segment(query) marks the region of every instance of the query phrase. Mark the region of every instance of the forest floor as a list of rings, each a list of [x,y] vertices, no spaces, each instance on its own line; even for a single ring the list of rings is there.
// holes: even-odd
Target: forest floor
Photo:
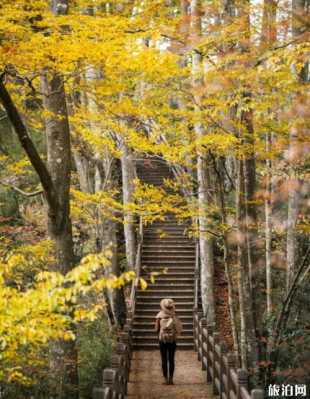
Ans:
[[[137,399],[208,399],[212,398],[211,387],[205,383],[205,373],[201,369],[201,365],[197,359],[197,353],[193,351],[176,351],[176,364],[174,380],[174,385],[163,385],[164,380],[162,376],[160,355],[159,351],[137,351],[133,353],[130,377],[128,387],[128,398]]]

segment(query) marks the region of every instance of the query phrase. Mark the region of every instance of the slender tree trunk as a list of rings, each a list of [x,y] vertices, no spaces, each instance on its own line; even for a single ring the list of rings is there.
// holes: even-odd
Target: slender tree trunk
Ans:
[[[201,273],[200,277],[201,283],[201,292],[203,311],[208,323],[215,323],[214,279],[214,266],[213,243],[213,238],[207,234],[208,228],[208,224],[206,214],[207,206],[212,200],[210,193],[210,180],[208,173],[205,155],[200,148],[197,148],[197,169],[198,191],[199,225],[199,241],[201,264]],[[190,4],[191,16],[191,26],[192,40],[198,40],[201,34],[201,5],[199,0],[191,0]],[[201,55],[196,52],[192,54],[193,89],[198,91],[203,82],[203,68]],[[205,133],[205,127],[198,121],[194,127],[198,141]],[[199,95],[195,93],[196,111],[199,112],[199,105],[201,100]]]
[[[237,322],[236,306],[234,296],[234,289],[232,271],[234,257],[233,255],[233,251],[231,251],[228,242],[227,234],[228,233],[224,232],[223,239],[223,249],[224,253],[223,259],[225,268],[225,272],[227,280],[228,290],[228,301],[232,333],[234,346],[234,351],[237,359],[239,359],[240,353],[239,339],[238,335]],[[214,166],[215,172],[217,176],[218,194],[218,205],[221,212],[221,216],[223,225],[227,225],[227,219],[225,201],[225,195],[224,186],[225,176],[223,172],[224,165],[225,159],[220,159],[219,166],[218,170],[214,159]]]
[[[245,164],[243,160],[238,160],[238,167],[237,190],[236,196],[237,200],[236,206],[237,214],[238,242],[238,287],[239,295],[240,317],[240,341],[241,361],[242,367],[256,370],[258,362],[258,346],[255,327],[253,303],[251,292],[250,274],[249,270],[248,241],[248,226],[246,204],[248,196],[245,187]]]
[[[267,170],[266,175],[266,182],[265,205],[265,239],[266,279],[266,293],[267,313],[267,317],[270,318],[272,311],[272,245],[271,247],[272,241],[272,186],[271,182],[272,176],[271,164],[271,160],[267,158],[266,165]],[[266,148],[267,152],[270,152],[271,142],[271,135],[268,133],[266,137]]]
[[[115,164],[108,150],[101,154],[89,155],[90,160],[77,150],[73,153],[79,177],[80,185],[82,191],[90,193],[94,193],[115,188],[115,183],[118,178],[113,179],[113,172],[115,168]],[[108,247],[112,252],[111,267],[107,274],[113,273],[116,277],[121,274],[120,266],[117,257],[118,244],[117,241],[117,225],[115,221],[103,215],[99,205],[97,212],[97,220],[94,237],[95,243],[95,251],[100,252],[105,251]],[[111,326],[116,324],[122,328],[126,315],[126,307],[123,289],[121,288],[116,290],[108,290],[104,293],[106,302],[106,313]],[[97,103],[93,100],[88,98],[85,92],[83,96],[85,105],[91,113],[97,114],[98,110]],[[90,67],[86,75],[86,79],[92,86],[99,77],[95,69]],[[95,124],[90,121],[90,128],[99,135],[102,133]]]
[[[272,143],[272,133],[268,132],[266,135],[266,151],[267,155],[266,164],[266,174],[265,197],[265,252],[266,274],[266,303],[267,317],[270,318],[272,311],[272,232],[272,162],[270,158],[270,155]],[[277,3],[273,0],[264,0],[263,18],[262,25],[261,47],[263,48],[267,46],[268,48],[273,45],[277,38],[276,18],[277,10]]]
[[[208,225],[206,214],[206,207],[209,202],[210,204],[210,198],[208,198],[208,189],[206,163],[201,155],[198,155],[197,162],[198,189],[199,217],[199,242],[201,262],[201,273],[200,277],[201,283],[201,292],[203,311],[208,323],[215,324],[214,281],[214,266],[213,243],[213,238],[207,235]]]
[[[298,176],[293,166],[294,162],[297,158],[298,154],[297,133],[293,128],[290,132],[289,155],[289,170],[288,203],[287,226],[286,260],[287,262],[287,292],[288,292],[294,277],[296,259],[298,250],[297,249],[296,226],[298,217],[300,201],[300,194]],[[306,13],[306,0],[292,0],[292,32],[294,37],[298,37],[301,33],[303,28],[303,23]],[[300,74],[300,78],[305,81],[307,78],[308,63],[307,62]]]
[[[289,289],[294,276],[297,252],[296,226],[297,222],[299,209],[300,197],[300,193],[298,185],[298,178],[291,163],[290,167],[288,202],[287,227],[286,260],[287,258],[287,292]],[[294,142],[296,138],[294,134],[290,134],[290,141],[289,152],[291,155],[291,162],[293,158],[294,146]]]
[[[249,367],[258,377],[258,363],[260,355],[259,335],[257,326],[262,322],[259,317],[258,304],[256,300],[257,284],[259,275],[258,232],[256,201],[255,197],[256,187],[256,167],[254,145],[254,132],[253,111],[249,105],[249,110],[243,111],[241,114],[242,129],[240,133],[240,137],[243,143],[247,145],[248,151],[239,161],[238,174],[237,207],[238,240],[239,276],[239,289],[240,311],[241,323],[243,327],[241,334],[241,341],[242,367]],[[251,43],[250,22],[250,1],[246,0],[238,4],[238,14],[244,18],[245,26],[245,40],[240,45],[243,52],[245,53],[249,52]],[[244,88],[243,97],[243,102],[251,105],[251,87],[250,83]],[[247,345],[245,349],[245,341]]]
[[[133,270],[135,266],[135,256],[136,246],[135,231],[134,216],[128,207],[133,201],[134,186],[135,170],[134,164],[130,150],[123,139],[122,142],[122,153],[121,158],[122,174],[123,196],[123,204],[125,208],[124,219],[124,229],[126,252],[127,263],[130,270]]]
[[[244,223],[245,217],[245,211],[243,205],[244,188],[243,175],[243,164],[241,160],[238,161],[236,203],[236,209],[237,213],[236,216],[237,220],[238,238],[238,275],[237,273],[238,281],[239,311],[240,315],[240,351],[242,367],[246,368],[248,367],[247,354],[247,339],[246,316],[246,312],[245,308],[246,304],[245,293],[247,283],[245,281],[248,277],[245,267],[246,261],[246,243]]]
[[[87,158],[77,149],[78,150],[73,151],[73,155],[77,171],[79,182],[79,184],[81,191],[91,193],[93,192],[94,188],[93,173],[91,172],[92,166],[90,163],[89,159]]]

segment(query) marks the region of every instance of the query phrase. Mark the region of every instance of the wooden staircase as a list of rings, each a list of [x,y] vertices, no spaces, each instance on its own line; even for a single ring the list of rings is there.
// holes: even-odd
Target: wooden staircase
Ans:
[[[135,350],[158,349],[158,338],[154,330],[155,316],[160,309],[159,304],[162,298],[172,298],[176,304],[176,312],[183,325],[183,331],[178,340],[178,348],[183,349],[193,349],[193,322],[194,288],[195,250],[195,243],[185,235],[186,223],[180,225],[171,213],[162,221],[157,221],[144,229],[141,264],[141,276],[147,280],[149,284],[147,290],[138,289],[136,296],[136,304],[133,325],[133,345]],[[153,161],[138,168],[138,176],[143,182],[157,186],[163,186],[163,178],[174,178],[167,165]],[[165,268],[166,272],[157,277],[155,283],[151,283],[149,275],[153,272],[162,272]]]
[[[208,326],[201,310],[201,302],[199,284],[199,250],[195,251],[195,244],[183,234],[187,223],[180,225],[172,215],[167,215],[165,221],[156,222],[145,229],[143,244],[139,241],[137,253],[137,270],[144,266],[141,276],[148,280],[151,272],[166,268],[168,273],[160,275],[154,284],[150,283],[146,291],[137,288],[136,283],[132,284],[132,308],[123,331],[119,335],[112,359],[111,368],[104,369],[102,386],[93,388],[93,399],[130,399],[210,399],[218,397],[241,399],[264,399],[264,391],[260,389],[253,389],[251,395],[248,389],[248,374],[246,370],[237,368],[234,353],[226,353],[226,346],[220,339],[220,335],[212,326]],[[154,332],[155,317],[159,309],[160,300],[166,297],[175,299],[177,313],[183,323],[184,330],[178,341],[178,349],[176,353],[176,367],[173,385],[162,387],[163,380],[159,350],[149,351],[158,348],[158,338]],[[160,187],[163,183],[163,177],[172,177],[167,166],[153,163],[146,167],[147,163],[139,168],[139,177],[146,182]],[[163,238],[161,231],[167,233]],[[142,248],[142,260],[140,257]]]

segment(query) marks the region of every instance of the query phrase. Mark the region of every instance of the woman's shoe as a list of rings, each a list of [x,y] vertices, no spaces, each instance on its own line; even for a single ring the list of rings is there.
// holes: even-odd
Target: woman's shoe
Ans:
[[[173,379],[171,376],[168,381],[168,385],[174,385]]]
[[[165,385],[169,385],[169,379],[166,377],[164,377],[165,379],[163,383]]]

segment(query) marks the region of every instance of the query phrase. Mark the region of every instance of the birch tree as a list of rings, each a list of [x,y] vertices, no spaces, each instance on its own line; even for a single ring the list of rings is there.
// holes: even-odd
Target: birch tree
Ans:
[[[265,207],[265,242],[266,276],[266,303],[267,317],[270,318],[272,311],[272,162],[271,158],[272,136],[272,132],[266,132],[266,157],[267,155],[266,164]],[[263,10],[262,32],[261,47],[268,47],[272,46],[276,40],[277,36],[276,24],[277,4],[272,0],[265,0]]]
[[[298,255],[298,250],[296,226],[297,222],[300,204],[300,183],[296,169],[293,165],[297,162],[298,156],[298,128],[292,127],[290,131],[289,147],[288,152],[289,174],[288,197],[287,229],[286,255],[287,269],[287,280],[286,278],[287,291],[289,291],[294,275],[296,259]],[[307,1],[303,0],[292,0],[292,34],[294,38],[298,38],[302,33],[304,29],[304,23],[303,23],[306,13]],[[300,79],[306,81],[308,77],[308,62],[300,72]]]
[[[135,256],[136,248],[134,215],[130,209],[130,205],[133,204],[134,185],[135,173],[135,168],[134,163],[132,157],[131,150],[128,146],[123,138],[121,138],[121,150],[122,154],[121,157],[122,179],[123,196],[124,214],[124,229],[126,252],[127,263],[130,270],[133,270],[135,266]]]
[[[213,243],[213,238],[208,233],[207,209],[208,205],[212,203],[212,196],[210,192],[210,183],[209,166],[207,162],[207,155],[203,152],[202,148],[198,146],[197,151],[197,178],[198,184],[199,240],[201,267],[201,272],[200,276],[201,282],[201,291],[203,310],[208,322],[214,324],[215,320],[214,289],[214,266]],[[197,51],[192,51],[192,62],[193,88],[195,92],[195,110],[199,116],[199,106],[200,102],[199,92],[200,88],[203,83],[203,67],[201,54]],[[199,40],[201,33],[201,3],[197,0],[192,0],[190,4],[191,16],[191,29],[192,35],[191,39],[195,45]],[[197,141],[206,134],[205,128],[201,122],[196,122],[194,127],[197,139]]]

